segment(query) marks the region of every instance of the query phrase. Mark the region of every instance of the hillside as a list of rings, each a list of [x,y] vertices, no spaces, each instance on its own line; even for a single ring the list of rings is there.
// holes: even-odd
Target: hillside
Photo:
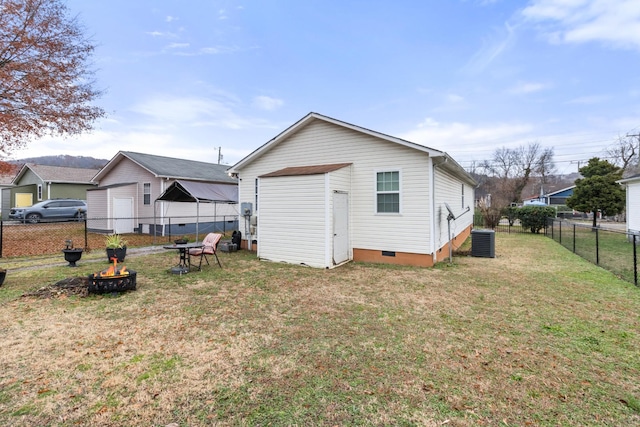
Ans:
[[[50,166],[57,166],[81,168],[100,169],[107,164],[109,160],[92,158],[94,157],[82,156],[58,155],[56,156],[44,156],[27,158],[11,161],[9,163],[21,165],[25,163],[32,163]]]

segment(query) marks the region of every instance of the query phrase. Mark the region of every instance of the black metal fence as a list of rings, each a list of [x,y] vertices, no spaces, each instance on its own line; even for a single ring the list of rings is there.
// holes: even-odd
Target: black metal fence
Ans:
[[[32,256],[60,253],[70,240],[73,247],[89,250],[96,249],[104,249],[105,234],[119,233],[128,241],[130,246],[140,246],[167,243],[179,237],[185,236],[192,240],[202,240],[207,233],[214,232],[230,236],[240,226],[237,215],[229,216],[166,217],[161,220],[154,218],[89,218],[78,221],[55,221],[32,223],[25,223],[18,221],[0,221],[0,257],[5,258],[9,257]]]
[[[638,246],[640,242],[640,236],[632,233],[590,226],[557,219],[549,218],[545,234],[569,250],[587,260],[612,272],[622,278],[638,286]]]
[[[523,228],[521,224],[519,219],[511,219],[504,217],[500,220],[499,224],[492,228],[495,232],[502,232],[510,234],[513,233],[531,233],[530,229]],[[485,224],[484,217],[479,213],[474,214],[473,223],[474,228],[489,228]],[[540,231],[544,233],[544,230]]]

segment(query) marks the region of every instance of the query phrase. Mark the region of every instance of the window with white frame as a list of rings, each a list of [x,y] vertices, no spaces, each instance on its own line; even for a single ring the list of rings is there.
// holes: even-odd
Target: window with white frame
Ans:
[[[385,171],[376,173],[376,213],[400,213],[400,171]]]
[[[143,204],[146,205],[150,205],[151,203],[151,183],[144,183],[143,186]]]
[[[43,201],[43,189],[41,184],[37,185],[37,200],[41,201],[42,199]]]
[[[464,192],[465,188],[464,184],[461,184],[461,197],[462,209],[466,208],[465,207],[465,203],[464,196],[465,196]]]

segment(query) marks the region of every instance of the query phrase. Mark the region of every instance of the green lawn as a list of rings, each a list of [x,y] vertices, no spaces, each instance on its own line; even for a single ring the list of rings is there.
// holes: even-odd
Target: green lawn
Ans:
[[[259,261],[246,252],[219,254],[225,269],[209,266],[201,272],[178,276],[166,272],[177,259],[175,251],[126,259],[124,264],[138,272],[138,290],[120,295],[39,299],[19,295],[71,275],[84,275],[106,267],[106,262],[78,262],[79,268],[55,267],[11,271],[0,293],[0,425],[106,426],[295,425],[517,426],[640,425],[640,289],[582,259],[543,235],[497,234],[495,258],[455,257],[453,264],[443,263],[429,269],[351,263],[331,271]]]
[[[634,282],[634,245],[629,241],[626,233],[600,229],[596,232],[589,227],[568,225],[563,223],[562,228],[556,223],[554,230],[554,239],[570,250],[593,263],[613,272],[629,282]]]

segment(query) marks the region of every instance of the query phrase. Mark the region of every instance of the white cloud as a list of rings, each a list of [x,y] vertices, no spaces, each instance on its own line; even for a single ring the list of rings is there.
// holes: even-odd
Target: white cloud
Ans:
[[[172,43],[168,45],[167,44],[166,48],[171,49],[184,49],[189,47],[191,45],[188,43]]]
[[[213,99],[194,97],[155,97],[135,105],[130,110],[148,117],[154,123],[159,123],[165,126],[170,126],[174,124],[182,126],[199,126],[206,122],[210,125],[232,128],[240,128],[245,121],[234,114],[228,103],[228,99],[219,100]]]
[[[568,101],[567,104],[573,104],[592,105],[601,103],[606,101],[610,99],[610,97],[605,95],[593,95],[589,96],[585,96],[576,98]]]
[[[509,90],[509,93],[517,95],[523,94],[527,94],[541,91],[549,88],[550,86],[547,84],[536,82],[521,82]]]
[[[522,16],[527,20],[543,24],[542,31],[550,41],[558,43],[580,43],[598,41],[618,47],[640,49],[640,32],[638,28],[640,24],[640,1],[636,0],[533,0],[522,12]]]
[[[459,104],[463,102],[464,102],[464,97],[456,94],[449,94],[447,95],[446,96],[446,101],[450,104]]]
[[[228,54],[243,50],[243,49],[233,46],[217,46],[213,47],[205,47],[187,51],[173,51],[169,53],[180,56],[187,56],[191,57],[205,55]],[[169,48],[176,47],[182,47],[180,48],[190,47],[190,44],[184,43],[175,43],[168,46]]]
[[[488,158],[495,149],[502,146],[511,147],[519,146],[529,140],[533,126],[526,123],[502,123],[475,125],[469,123],[455,122],[441,123],[432,118],[427,118],[413,129],[399,135],[400,138],[449,153],[458,161],[482,160]]]
[[[515,28],[508,23],[505,23],[504,28],[496,30],[494,35],[491,38],[484,40],[481,49],[477,51],[466,65],[465,64],[464,70],[473,74],[481,72],[500,56],[505,51],[514,44],[516,34],[515,33]]]
[[[284,105],[284,101],[283,100],[266,96],[258,96],[253,99],[252,105],[256,108],[263,110],[270,111],[276,110]]]
[[[240,50],[239,48],[232,46],[217,46],[213,47],[208,47],[202,48],[198,51],[203,54],[212,54],[231,53]]]
[[[172,22],[178,19],[179,18],[170,15],[165,18],[165,22]]]

